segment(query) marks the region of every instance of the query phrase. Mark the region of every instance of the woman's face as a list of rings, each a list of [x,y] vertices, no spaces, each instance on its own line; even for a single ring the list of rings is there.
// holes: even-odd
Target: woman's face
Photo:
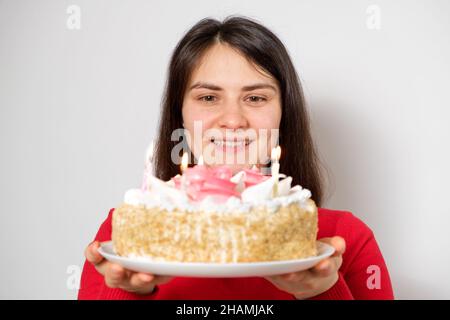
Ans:
[[[254,164],[259,164],[267,163],[271,149],[276,145],[281,117],[281,106],[280,91],[277,81],[271,76],[260,69],[231,47],[225,44],[216,44],[207,50],[192,73],[184,97],[182,111],[184,126],[189,132],[190,136],[187,140],[190,148],[197,159],[202,154],[207,165],[229,165],[234,173],[243,168],[247,168]]]

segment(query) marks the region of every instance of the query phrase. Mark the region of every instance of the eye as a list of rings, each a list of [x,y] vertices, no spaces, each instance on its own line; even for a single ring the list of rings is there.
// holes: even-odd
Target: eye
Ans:
[[[255,103],[266,101],[266,98],[259,96],[251,96],[247,98],[250,100],[248,101]]]
[[[211,95],[205,95],[207,96],[203,96],[199,98],[199,100],[207,102],[212,102],[216,101],[216,97]]]

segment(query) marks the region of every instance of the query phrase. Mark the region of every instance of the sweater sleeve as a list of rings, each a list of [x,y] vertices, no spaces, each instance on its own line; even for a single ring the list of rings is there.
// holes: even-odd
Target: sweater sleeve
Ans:
[[[334,299],[338,296],[342,299],[356,299],[368,300],[372,299],[381,300],[387,300],[394,299],[393,291],[389,274],[387,267],[377,242],[371,229],[359,219],[350,213],[346,212],[338,220],[336,224],[336,235],[342,236],[346,242],[346,251],[343,255],[343,263],[340,269],[339,279],[335,286],[318,297],[324,299]]]
[[[154,299],[158,296],[159,289],[157,285],[153,292],[147,295],[140,295],[116,288],[110,288],[105,284],[104,277],[99,273],[97,271],[93,265],[87,261],[85,261],[81,277],[80,288],[78,295],[78,300],[145,300]],[[111,240],[112,222],[112,216],[114,209],[111,209],[106,220],[103,223],[97,233],[95,240],[102,242]]]
[[[337,235],[344,238],[346,242],[346,250],[343,256],[343,262],[339,272],[339,278],[335,285],[327,291],[319,295],[312,298],[312,300],[343,300],[360,299],[364,300],[375,299],[381,300],[394,298],[393,292],[389,275],[386,265],[373,233],[368,226],[352,214],[348,212],[340,212],[332,216],[338,217],[334,223],[328,225],[334,225],[333,230],[326,230],[326,237]]]
[[[368,299],[385,300],[390,300],[394,299],[394,295],[388,269],[378,244],[371,229],[359,219],[349,213],[340,223],[340,228],[344,229],[345,239],[352,246],[352,250],[349,250],[346,256],[344,252],[344,261],[341,270],[344,275],[345,281],[349,287],[355,299],[370,300]]]

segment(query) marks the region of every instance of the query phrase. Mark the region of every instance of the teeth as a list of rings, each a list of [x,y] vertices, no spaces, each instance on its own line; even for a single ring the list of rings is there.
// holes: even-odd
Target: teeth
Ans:
[[[249,141],[243,141],[245,140],[239,141],[234,141],[214,140],[213,142],[216,146],[221,147],[225,146],[228,147],[232,148],[233,147],[242,147],[249,144]]]

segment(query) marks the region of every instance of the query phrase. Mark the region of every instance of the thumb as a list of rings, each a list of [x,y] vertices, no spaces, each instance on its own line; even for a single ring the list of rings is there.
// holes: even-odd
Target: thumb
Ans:
[[[86,248],[85,255],[86,259],[90,262],[95,265],[100,263],[104,258],[103,257],[98,251],[100,244],[98,241],[94,241]]]
[[[319,239],[320,242],[326,243],[334,247],[335,249],[335,251],[332,257],[341,255],[345,252],[346,248],[346,244],[345,239],[339,236],[333,236],[335,237],[330,237]]]

